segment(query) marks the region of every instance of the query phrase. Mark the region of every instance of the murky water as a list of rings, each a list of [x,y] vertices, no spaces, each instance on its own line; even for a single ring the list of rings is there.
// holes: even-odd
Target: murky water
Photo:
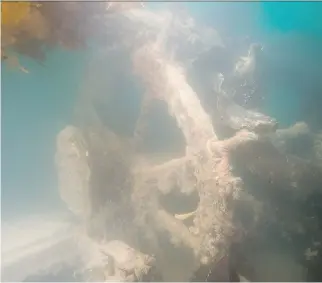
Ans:
[[[57,214],[64,224],[67,218],[74,225],[80,225],[83,229],[91,229],[95,240],[111,232],[113,240],[129,241],[146,253],[164,244],[164,254],[159,255],[161,269],[167,280],[190,280],[183,268],[170,266],[167,256],[172,258],[190,255],[185,251],[174,256],[171,241],[163,232],[155,239],[154,230],[145,228],[129,240],[125,232],[129,225],[120,223],[131,222],[132,208],[124,211],[120,207],[130,199],[130,190],[138,190],[125,182],[137,165],[162,163],[186,155],[187,124],[193,125],[199,138],[208,120],[195,124],[190,109],[202,109],[213,125],[216,136],[221,140],[232,137],[240,130],[247,129],[259,135],[264,141],[247,147],[233,156],[230,164],[234,173],[243,180],[245,195],[251,209],[245,209],[247,201],[233,210],[247,235],[237,246],[234,257],[234,267],[239,275],[251,281],[322,281],[322,275],[318,268],[321,263],[322,239],[322,82],[321,77],[322,51],[322,3],[314,2],[204,3],[151,3],[144,8],[164,17],[160,11],[167,10],[173,13],[168,30],[153,28],[154,22],[140,24],[143,33],[160,34],[165,33],[164,47],[169,58],[183,69],[185,81],[190,85],[201,105],[182,110],[185,117],[173,113],[176,109],[164,96],[171,92],[171,87],[163,88],[165,83],[154,83],[151,91],[140,77],[140,71],[132,73],[128,47],[111,51],[100,45],[94,45],[83,51],[49,50],[45,61],[41,65],[29,58],[19,55],[20,63],[29,70],[29,74],[9,69],[3,63],[1,69],[2,126],[1,155],[1,210],[2,224],[2,257],[8,263],[17,252],[17,244],[11,253],[7,239],[32,238],[28,229],[19,228],[24,221],[29,229],[33,224],[40,231],[48,230],[41,221],[29,222],[35,217],[46,219],[47,215]],[[61,199],[61,185],[55,162],[57,136],[68,124],[82,130],[84,137],[83,151],[71,151],[79,161],[91,157],[87,170],[91,171],[90,194],[86,190],[90,205],[85,202],[80,205],[90,212],[91,224],[88,228],[80,217],[72,215],[66,203]],[[191,180],[183,175],[181,183],[173,184],[169,175],[158,182],[164,190],[160,197],[162,207],[171,215],[189,213],[197,208],[200,195],[187,193],[194,190]],[[71,275],[68,268],[61,267],[63,278],[29,274],[24,280],[59,281],[86,280]],[[230,109],[243,109],[234,113],[226,107],[217,107],[221,94],[229,103]],[[70,182],[65,201],[80,189],[75,187]],[[277,121],[278,128],[268,127],[263,115]],[[249,51],[252,43],[258,43],[263,48],[253,53]],[[187,195],[167,193],[177,186]],[[11,266],[22,264],[28,258],[23,255]],[[145,232],[143,239],[154,239],[147,244],[137,244]],[[80,268],[71,257],[68,266]],[[189,218],[183,221],[188,228],[194,222]],[[223,74],[223,82],[218,81],[218,73]],[[157,71],[152,69],[145,72],[154,75]],[[184,262],[193,269],[193,261]],[[114,216],[118,216],[113,227],[111,223]],[[187,88],[178,89],[175,93],[184,92]],[[9,280],[16,280],[9,271]],[[195,25],[190,29],[191,16]],[[206,150],[209,145],[205,143],[201,150]],[[146,37],[155,41],[157,36]],[[187,150],[194,147],[192,141]],[[33,250],[32,257],[38,257]]]

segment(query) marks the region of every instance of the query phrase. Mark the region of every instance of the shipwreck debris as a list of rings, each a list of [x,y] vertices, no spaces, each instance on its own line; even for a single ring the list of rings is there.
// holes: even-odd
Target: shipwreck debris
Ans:
[[[274,119],[258,112],[247,110],[225,97],[220,102],[219,110],[233,132],[229,137],[221,138],[215,120],[219,118],[206,112],[200,98],[202,94],[197,93],[189,84],[183,64],[170,54],[168,38],[175,36],[176,21],[166,22],[167,18],[146,9],[130,9],[112,16],[109,21],[127,20],[118,33],[129,35],[119,44],[124,46],[134,70],[133,74],[144,86],[146,94],[143,100],[142,114],[137,121],[134,140],[140,137],[146,122],[147,107],[157,98],[167,105],[168,114],[173,117],[184,138],[185,143],[182,156],[173,158],[161,163],[146,162],[137,156],[133,143],[124,143],[105,125],[95,118],[92,125],[69,126],[57,136],[57,160],[60,182],[61,196],[74,213],[81,216],[90,231],[95,218],[106,240],[102,246],[102,251],[110,261],[110,265],[101,268],[106,280],[137,281],[151,281],[167,278],[161,266],[172,258],[163,246],[166,241],[176,253],[183,250],[188,253],[189,266],[184,273],[177,276],[181,281],[204,278],[204,269],[208,272],[210,267],[223,272],[217,276],[223,280],[237,272],[231,270],[230,261],[236,260],[232,246],[237,246],[241,253],[247,253],[241,246],[250,247],[253,239],[259,242],[267,240],[261,232],[273,227],[281,234],[300,234],[304,227],[318,235],[317,221],[306,222],[305,217],[296,212],[299,206],[304,211],[302,204],[316,193],[321,182],[320,168],[299,158],[282,153],[271,143],[278,123]],[[171,213],[160,199],[175,191],[183,196],[198,194],[196,208],[187,207],[188,214]],[[181,36],[190,28],[184,27],[178,32]],[[167,30],[162,27],[163,23],[169,23]],[[125,147],[132,147],[124,155]],[[247,217],[243,216],[242,210],[248,212]],[[307,183],[313,184],[306,190]],[[222,269],[217,267],[224,262]],[[234,269],[239,267],[234,262]],[[173,265],[181,265],[178,261]],[[144,33],[139,27],[144,27]]]

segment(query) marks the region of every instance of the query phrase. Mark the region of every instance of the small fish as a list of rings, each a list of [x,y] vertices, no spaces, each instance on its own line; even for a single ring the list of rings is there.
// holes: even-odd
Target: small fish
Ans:
[[[192,212],[181,214],[175,214],[174,217],[179,220],[186,220],[190,218],[196,214],[196,211],[192,211]]]
[[[252,45],[251,43],[247,56],[244,56],[240,57],[238,62],[236,63],[235,68],[235,74],[242,77],[248,76],[251,79],[253,76],[254,70],[255,72],[257,58],[259,54],[263,49],[263,47],[259,44],[253,43]]]
[[[2,59],[5,60],[6,60],[7,64],[10,69],[18,69],[23,72],[29,74],[29,70],[24,67],[20,65],[19,60],[16,56],[10,56],[1,54],[3,55],[1,56],[6,56]]]
[[[216,93],[222,93],[223,89],[222,91],[222,87],[224,80],[224,75],[221,73],[219,73],[215,76],[213,88]]]

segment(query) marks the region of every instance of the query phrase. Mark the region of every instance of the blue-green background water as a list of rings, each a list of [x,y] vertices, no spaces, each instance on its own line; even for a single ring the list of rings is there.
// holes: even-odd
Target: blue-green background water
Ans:
[[[80,82],[82,77],[86,59],[83,54],[72,53],[57,51],[49,55],[43,67],[31,61],[21,58],[21,63],[28,67],[29,74],[23,73],[2,68],[1,84],[2,104],[2,150],[1,154],[2,192],[2,209],[3,217],[12,216],[46,207],[58,204],[57,181],[54,167],[55,135],[70,121],[76,95],[79,90]]]
[[[56,175],[54,167],[55,137],[59,130],[70,121],[76,96],[80,89],[87,60],[86,53],[78,52],[57,51],[49,54],[44,66],[40,66],[27,59],[21,59],[22,64],[28,68],[30,73],[11,72],[2,67],[1,81],[2,107],[2,165],[1,169],[2,207],[2,216],[7,217],[29,212],[40,207],[55,206],[59,204]],[[197,19],[215,27],[220,31],[235,36],[249,36],[255,40],[271,46],[271,60],[273,67],[286,73],[294,71],[296,79],[285,79],[277,72],[273,72],[266,85],[264,111],[278,119],[281,125],[286,126],[302,119],[305,115],[303,107],[310,97],[309,88],[320,90],[319,85],[322,43],[322,3],[316,2],[266,2],[238,3],[222,2],[212,3],[201,2],[185,4]],[[164,3],[154,3],[155,7],[165,5]]]

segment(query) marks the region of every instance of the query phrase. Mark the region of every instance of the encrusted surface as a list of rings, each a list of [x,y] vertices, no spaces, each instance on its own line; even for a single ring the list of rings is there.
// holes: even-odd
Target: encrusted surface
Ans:
[[[102,226],[103,233],[107,241],[103,249],[113,267],[106,267],[107,276],[104,280],[128,280],[133,281],[152,280],[148,274],[154,258],[138,252],[142,247],[150,254],[157,253],[156,260],[167,260],[167,252],[162,247],[165,238],[177,252],[181,247],[189,251],[193,263],[187,272],[191,274],[202,265],[208,266],[217,264],[225,259],[232,244],[241,241],[245,233],[245,228],[252,229],[260,213],[270,211],[270,205],[263,208],[263,201],[257,199],[243,190],[243,182],[234,169],[236,159],[248,161],[242,167],[254,174],[265,176],[281,185],[279,189],[290,192],[294,201],[312,195],[309,191],[303,192],[297,188],[311,176],[308,171],[313,168],[307,163],[280,154],[274,147],[271,151],[272,155],[264,160],[259,157],[247,158],[251,153],[249,149],[263,151],[272,148],[261,141],[261,134],[276,131],[276,121],[262,114],[246,110],[231,102],[220,104],[229,124],[236,132],[232,138],[219,140],[211,119],[202,106],[198,95],[188,83],[185,71],[180,63],[168,54],[168,38],[174,35],[169,23],[162,17],[156,17],[152,23],[147,23],[153,13],[137,10],[124,13],[120,18],[128,20],[126,29],[127,39],[134,41],[132,48],[127,47],[133,61],[134,73],[145,86],[145,96],[140,117],[137,122],[137,130],[134,135],[141,135],[144,127],[147,107],[156,99],[163,100],[168,108],[168,114],[173,117],[185,140],[184,156],[174,158],[160,164],[141,161],[137,158],[133,144],[124,143],[108,130],[92,135],[91,130],[85,128],[86,140],[81,129],[69,126],[59,134],[57,141],[57,162],[59,170],[61,195],[74,214],[83,214],[85,221],[93,222],[93,219],[98,219],[97,226]],[[173,193],[183,197],[198,194],[198,203],[193,210],[183,214],[175,214],[167,210],[160,199]],[[253,214],[245,223],[241,223],[235,213],[241,205],[249,205]],[[147,25],[147,30],[140,32],[130,27],[131,22],[135,26]],[[132,151],[122,152],[126,146],[133,146]],[[114,226],[119,226],[122,221],[122,228],[114,233]],[[268,191],[269,196],[274,200],[274,191]],[[294,189],[289,191],[290,185],[293,181]],[[121,242],[115,239],[125,241],[131,248]],[[164,29],[160,23],[168,23]],[[284,216],[292,210],[285,210]]]

